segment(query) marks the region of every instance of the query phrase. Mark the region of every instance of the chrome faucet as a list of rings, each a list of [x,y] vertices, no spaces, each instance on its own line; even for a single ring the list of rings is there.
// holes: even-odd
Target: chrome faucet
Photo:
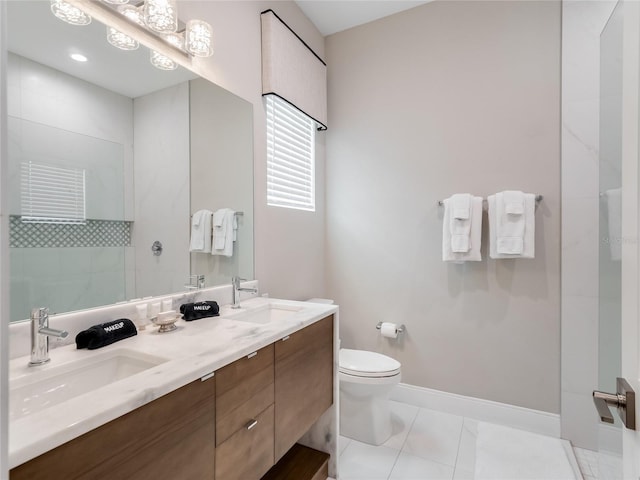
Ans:
[[[232,304],[231,308],[236,309],[241,308],[240,301],[240,296],[239,292],[247,292],[256,293],[259,291],[254,288],[240,288],[240,282],[247,280],[239,277],[232,277]]]
[[[28,366],[36,366],[41,365],[49,361],[49,337],[67,338],[69,332],[62,330],[57,330],[49,328],[49,312],[48,308],[33,308],[31,314],[31,359]]]
[[[190,283],[184,285],[186,291],[187,290],[199,290],[205,288],[205,275],[190,275],[189,279]]]

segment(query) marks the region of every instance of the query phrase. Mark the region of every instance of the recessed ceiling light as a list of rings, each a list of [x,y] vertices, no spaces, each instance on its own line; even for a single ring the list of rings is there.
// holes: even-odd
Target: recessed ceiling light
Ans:
[[[74,60],[78,62],[85,62],[88,60],[86,56],[82,55],[82,54],[75,53],[70,55],[70,57]]]

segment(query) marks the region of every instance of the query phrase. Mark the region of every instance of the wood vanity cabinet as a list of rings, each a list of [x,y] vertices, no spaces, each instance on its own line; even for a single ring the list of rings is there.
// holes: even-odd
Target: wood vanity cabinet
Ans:
[[[214,480],[259,480],[298,441],[333,403],[333,316],[329,316],[216,371],[214,376],[204,381],[197,380],[185,386],[62,445],[11,470],[9,480]],[[285,470],[309,463],[307,454],[300,456],[301,446],[280,463]],[[269,473],[272,478],[292,478],[280,474],[277,468]]]
[[[239,480],[258,479],[270,469],[274,462],[274,346],[271,344],[216,371],[216,466],[215,470],[216,478],[222,480]]]
[[[305,434],[316,421],[333,404],[333,316],[331,315],[292,334],[275,343],[275,460],[277,461]]]
[[[9,480],[113,480],[117,479],[154,480],[206,480],[214,478],[215,422],[215,377],[203,381],[197,380],[183,387],[35,458],[11,470]]]

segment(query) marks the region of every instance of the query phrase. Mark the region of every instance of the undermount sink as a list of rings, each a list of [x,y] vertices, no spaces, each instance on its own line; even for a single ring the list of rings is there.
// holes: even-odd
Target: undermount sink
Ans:
[[[107,352],[98,353],[87,358],[59,365],[49,364],[45,366],[40,370],[30,370],[24,375],[10,381],[9,401],[10,407],[9,416],[10,420],[15,420],[56,405],[76,397],[154,367],[169,360],[162,358],[126,349],[118,349]]]
[[[233,320],[258,324],[268,324],[274,322],[278,322],[302,310],[304,308],[294,306],[271,303],[260,307],[238,313],[231,316]]]

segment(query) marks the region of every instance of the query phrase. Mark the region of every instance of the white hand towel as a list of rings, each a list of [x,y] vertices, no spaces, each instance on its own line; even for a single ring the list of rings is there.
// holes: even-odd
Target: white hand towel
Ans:
[[[497,242],[496,249],[498,254],[503,254],[520,255],[523,253],[525,225],[525,219],[523,214],[510,214],[507,212],[508,200],[507,192],[501,192],[496,194],[496,236]]]
[[[214,247],[212,250],[212,255],[220,255],[228,257],[231,257],[233,254],[234,232],[237,227],[237,222],[235,216],[235,211],[230,209],[220,209],[224,211],[224,215],[220,229],[221,235],[224,234],[224,239],[219,243],[217,243],[215,236],[217,232],[214,225]],[[223,244],[223,248],[216,248],[216,244]]]
[[[482,261],[480,249],[481,245],[482,215],[482,197],[472,197],[471,203],[470,218],[467,220],[469,228],[469,234],[465,236],[468,243],[468,249],[463,252],[457,252],[453,250],[453,244],[459,242],[463,243],[466,241],[459,238],[458,235],[451,235],[452,224],[453,206],[449,199],[444,200],[443,235],[442,253],[443,257],[443,261],[451,261],[457,263],[461,263],[465,261]],[[458,244],[456,246],[461,248],[467,245]]]
[[[226,224],[225,220],[227,209],[222,208],[216,211],[213,215],[213,224],[214,250],[222,250],[225,248],[226,234]]]
[[[494,259],[519,258],[527,258],[531,259],[535,257],[535,194],[524,194],[525,198],[524,215],[509,215],[504,212],[504,208],[500,208],[500,213],[498,213],[498,204],[500,203],[497,198],[499,194],[488,196],[490,241],[490,257]],[[522,235],[517,235],[522,227],[521,223],[519,226],[510,225],[514,234],[510,235],[503,234],[499,238],[498,227],[498,219],[502,218],[504,227],[504,218],[505,216],[524,217],[524,226]],[[498,249],[499,247],[506,253],[501,253]],[[522,239],[522,245],[520,250],[520,240],[515,239]],[[522,253],[507,253],[520,251]]]
[[[453,204],[453,213],[452,218],[457,219],[464,220],[468,220],[470,217],[472,196],[469,194],[455,194],[450,197]]]
[[[607,202],[608,230],[608,241],[610,250],[611,260],[616,261],[621,261],[622,251],[622,221],[621,188],[607,190],[605,193],[605,197]]]
[[[212,232],[212,212],[209,210],[199,210],[193,214],[192,223],[190,245],[190,251],[207,253],[211,252]]]
[[[520,191],[505,191],[501,193],[503,193],[505,213],[512,215],[524,215],[524,204],[525,202],[524,193]]]
[[[454,194],[448,200],[450,207],[450,222],[451,248],[452,252],[459,253],[464,253],[470,251],[471,218],[470,220],[472,198],[470,194]]]

